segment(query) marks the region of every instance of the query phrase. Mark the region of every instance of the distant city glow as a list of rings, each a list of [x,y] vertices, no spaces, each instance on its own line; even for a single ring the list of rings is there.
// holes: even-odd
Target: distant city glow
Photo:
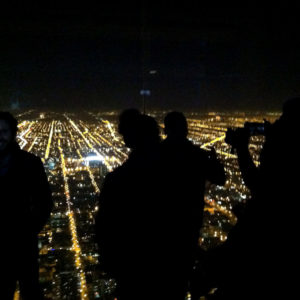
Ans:
[[[59,300],[67,297],[74,299],[97,299],[103,295],[113,294],[117,283],[111,278],[102,280],[98,268],[98,251],[95,243],[94,228],[94,220],[96,212],[102,208],[97,201],[101,186],[106,174],[120,165],[127,159],[129,152],[117,130],[117,113],[107,113],[108,121],[101,113],[89,112],[84,116],[73,114],[61,114],[49,111],[42,119],[39,112],[31,110],[17,116],[19,120],[19,133],[17,140],[24,150],[29,151],[42,158],[52,190],[54,202],[54,207],[50,220],[39,236],[40,254],[40,278],[44,285],[44,291],[47,299]],[[199,244],[202,248],[207,249],[215,247],[226,241],[228,233],[238,220],[232,211],[235,204],[245,203],[249,197],[249,193],[241,178],[236,155],[231,153],[231,147],[226,144],[224,140],[227,128],[242,127],[245,122],[260,122],[265,118],[273,122],[278,118],[278,114],[229,114],[221,113],[199,114],[194,112],[186,115],[189,127],[189,140],[203,149],[208,150],[213,147],[224,166],[227,178],[225,186],[207,186],[203,225],[199,238]],[[259,155],[265,139],[261,136],[253,136],[250,141],[250,151],[255,163],[259,165]],[[162,128],[165,112],[152,112],[151,115],[155,117]]]

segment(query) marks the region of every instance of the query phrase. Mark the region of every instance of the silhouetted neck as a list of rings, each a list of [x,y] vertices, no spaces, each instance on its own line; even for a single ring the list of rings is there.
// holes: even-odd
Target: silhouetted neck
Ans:
[[[4,151],[0,152],[0,161],[3,160],[7,159],[7,157],[13,156],[16,152],[20,150],[20,148],[18,144],[15,141],[11,143]]]

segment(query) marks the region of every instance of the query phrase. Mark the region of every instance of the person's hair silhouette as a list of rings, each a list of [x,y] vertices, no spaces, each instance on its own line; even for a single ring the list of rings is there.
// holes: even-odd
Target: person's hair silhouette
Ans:
[[[9,127],[11,131],[12,135],[14,135],[15,136],[18,130],[18,123],[16,119],[15,119],[11,113],[7,112],[0,111],[0,120],[6,123]]]
[[[159,127],[156,121],[153,117],[146,115],[141,115],[140,118],[140,143],[142,147],[145,147],[153,145],[157,145],[160,141],[159,131]]]
[[[284,102],[282,111],[283,111],[281,118],[287,119],[290,120],[298,120],[298,115],[300,111],[300,97],[294,97],[296,98],[291,98]]]
[[[165,126],[164,130],[166,135],[169,137],[167,138],[176,139],[184,139],[187,137],[188,131],[188,125],[185,116],[180,112],[172,112],[168,114],[167,114],[164,120],[164,124]]]
[[[139,149],[144,148],[148,145],[154,144],[160,141],[158,124],[154,118],[150,116],[141,114],[137,109],[129,109],[122,112],[119,118],[119,122],[118,129],[119,133],[122,135],[126,146],[132,149]]]
[[[118,130],[121,135],[122,135],[126,146],[130,148],[136,148],[138,143],[138,139],[140,138],[140,125],[139,125],[141,114],[137,109],[127,109],[120,114],[119,119]]]

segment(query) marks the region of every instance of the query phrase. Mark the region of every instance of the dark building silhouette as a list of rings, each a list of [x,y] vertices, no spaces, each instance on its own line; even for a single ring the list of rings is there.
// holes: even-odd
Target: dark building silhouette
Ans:
[[[50,214],[52,203],[51,193],[42,162],[39,158],[31,154],[20,149],[15,140],[17,129],[17,121],[8,113],[0,112],[0,184],[1,206],[0,231],[1,229],[1,248],[2,270],[3,276],[1,280],[1,298],[6,299],[12,299],[18,280],[22,299],[43,299],[39,284],[38,247],[37,236],[45,224]]]

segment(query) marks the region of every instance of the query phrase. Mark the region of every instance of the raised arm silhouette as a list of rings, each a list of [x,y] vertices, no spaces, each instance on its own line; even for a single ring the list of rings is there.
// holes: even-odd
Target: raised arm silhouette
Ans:
[[[170,264],[169,269],[172,270],[170,277],[173,281],[175,288],[171,290],[169,299],[183,299],[187,289],[188,282],[191,278],[191,273],[196,259],[200,252],[198,244],[199,234],[202,223],[204,204],[204,195],[206,182],[221,185],[225,184],[225,173],[222,165],[216,158],[215,150],[208,151],[202,150],[187,139],[188,131],[188,125],[185,116],[179,112],[172,112],[166,115],[164,122],[167,137],[162,143],[165,185],[164,192],[165,205],[168,205],[166,211],[168,211],[168,232],[166,235],[173,248],[169,248],[169,253],[166,259]],[[204,284],[199,281],[199,285]]]
[[[290,267],[297,267],[299,260],[298,256],[299,248],[296,242],[296,238],[298,230],[297,211],[294,207],[295,199],[299,198],[297,188],[299,180],[299,153],[296,143],[300,127],[297,118],[300,106],[300,98],[294,98],[285,102],[282,115],[276,122],[265,127],[265,142],[260,157],[260,166],[255,166],[249,151],[249,146],[250,131],[245,128],[237,130],[231,142],[232,147],[236,149],[241,173],[245,183],[250,190],[252,197],[247,203],[243,213],[239,215],[238,223],[229,234],[221,259],[228,262],[224,267],[222,272],[223,284],[214,299],[292,299],[297,291],[296,279]]]
[[[13,299],[17,281],[19,282],[21,296],[23,300],[43,299],[42,293],[39,284],[38,245],[37,240],[38,234],[45,224],[50,214],[52,206],[52,202],[51,193],[43,165],[40,159],[32,154],[21,150],[16,142],[17,122],[11,114],[7,112],[0,112],[0,183],[1,203],[0,234],[1,242],[2,275],[1,284],[1,299]]]

